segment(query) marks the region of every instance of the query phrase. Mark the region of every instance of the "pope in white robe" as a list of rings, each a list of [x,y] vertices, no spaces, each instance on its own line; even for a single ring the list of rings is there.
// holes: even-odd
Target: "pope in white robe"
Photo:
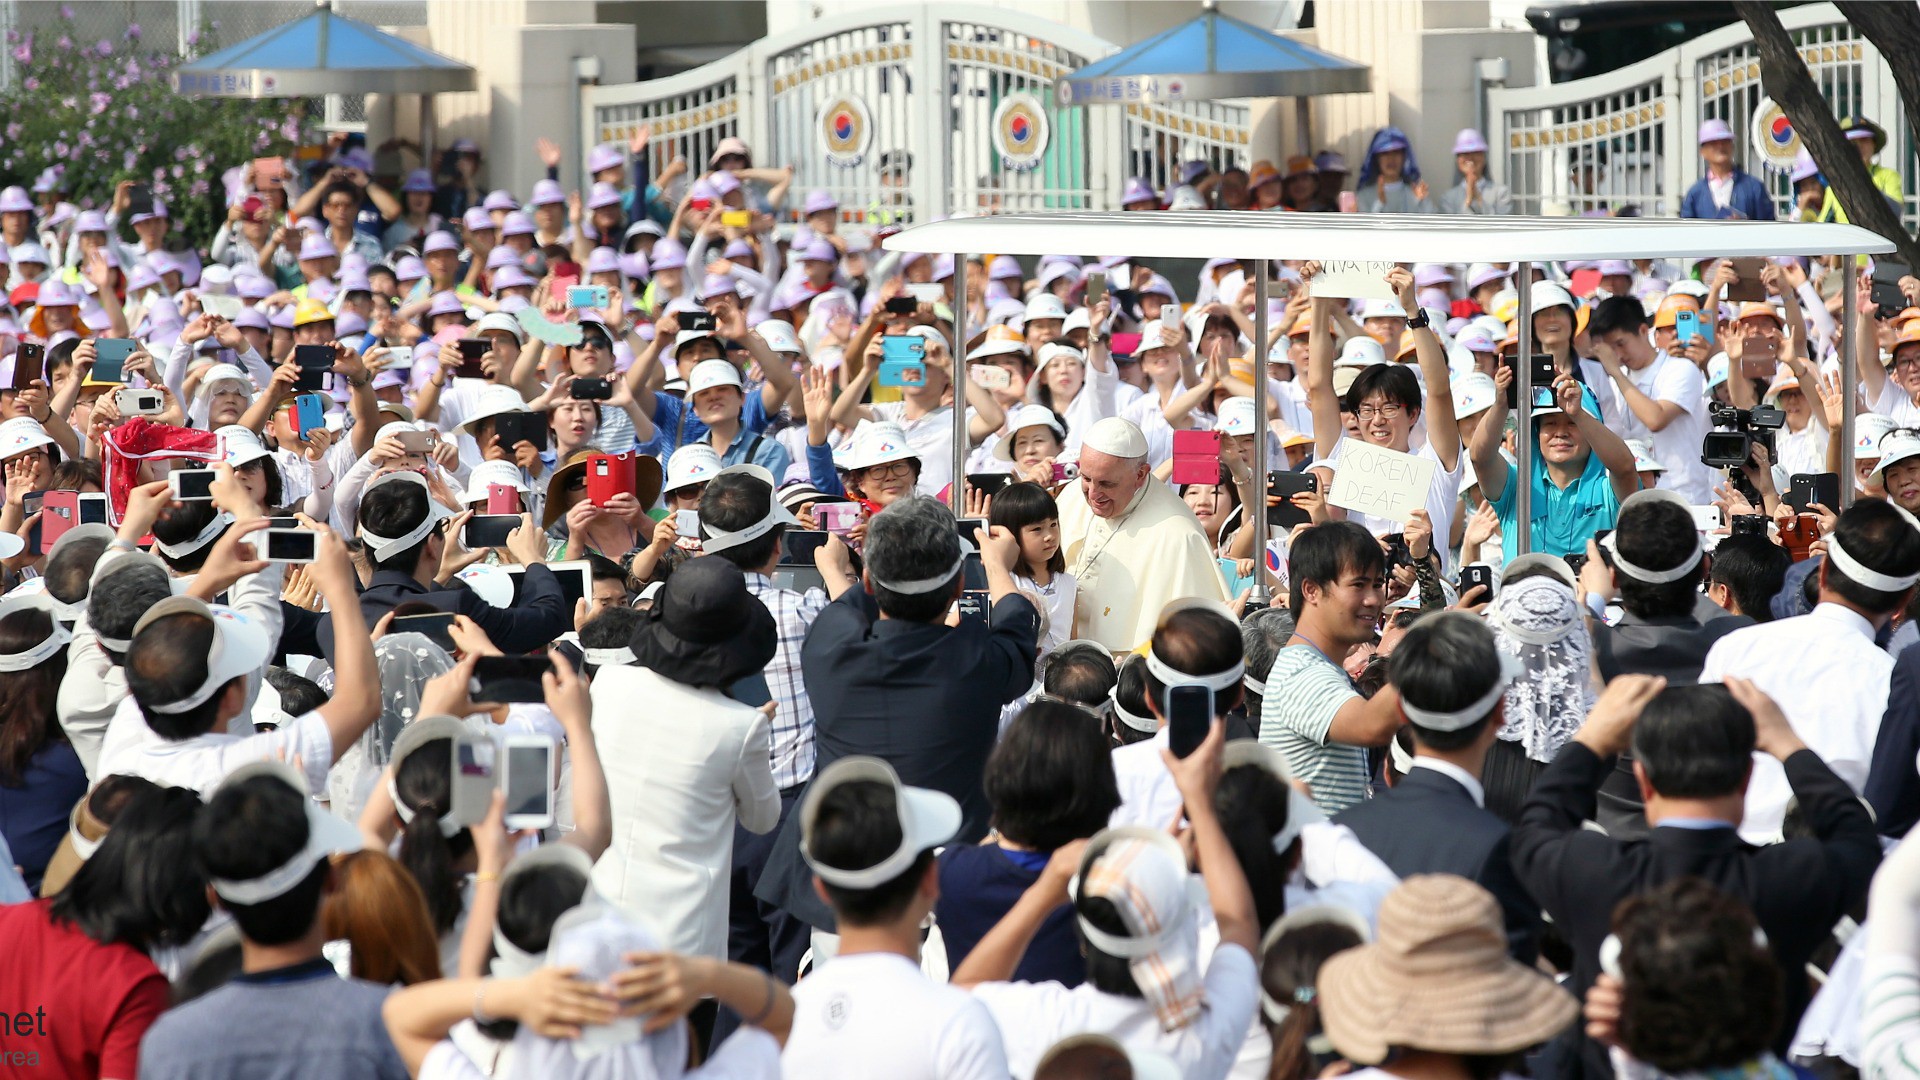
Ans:
[[[1129,652],[1150,639],[1161,612],[1171,600],[1195,597],[1227,602],[1226,589],[1214,552],[1199,521],[1173,490],[1148,472],[1146,440],[1137,427],[1124,419],[1108,418],[1097,422],[1087,434],[1080,457],[1081,477],[1058,495],[1063,556],[1078,585],[1073,636],[1099,642],[1115,653]]]

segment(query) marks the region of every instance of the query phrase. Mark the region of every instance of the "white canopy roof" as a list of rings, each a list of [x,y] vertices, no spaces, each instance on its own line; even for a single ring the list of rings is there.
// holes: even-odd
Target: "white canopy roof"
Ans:
[[[888,250],[931,253],[1074,254],[1091,257],[1293,259],[1463,263],[1476,261],[1549,262],[1611,258],[1880,254],[1895,251],[1895,245],[1880,235],[1851,224],[1626,218],[1506,217],[1221,211],[1077,212],[1015,213],[915,225],[883,241]]]

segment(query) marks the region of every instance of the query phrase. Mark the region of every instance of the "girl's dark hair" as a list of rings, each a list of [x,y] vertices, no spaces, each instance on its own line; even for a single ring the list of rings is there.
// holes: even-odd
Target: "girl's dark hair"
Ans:
[[[549,945],[552,928],[562,914],[580,904],[589,884],[588,879],[569,867],[549,865],[510,876],[503,881],[497,909],[496,924],[499,933],[516,947],[534,955],[545,952]],[[516,1020],[504,1019],[480,1027],[490,1037],[503,1041],[512,1040],[518,1028]]]
[[[1767,1049],[1782,1015],[1781,974],[1769,948],[1756,937],[1756,922],[1747,905],[1698,878],[1682,877],[1623,901],[1614,911],[1612,927],[1620,941],[1624,996],[1618,1031],[1621,1043],[1634,1057],[1669,1074],[1714,1070],[1748,1062]]]
[[[1134,716],[1149,717],[1153,715],[1147,703],[1147,675],[1143,656],[1130,655],[1118,667],[1113,697],[1116,704]],[[1136,730],[1115,714],[1110,714],[1111,726],[1110,732],[1114,745],[1121,746],[1148,741],[1155,733]]]
[[[1081,707],[1043,699],[1026,706],[1007,727],[988,758],[984,771],[983,788],[993,811],[993,826],[1007,839],[1026,847],[1048,852],[1074,840],[1089,837],[1103,829],[1121,801],[1108,748],[1093,716]]]
[[[1266,949],[1261,961],[1260,977],[1263,994],[1289,1009],[1283,1022],[1277,1024],[1262,1010],[1262,1019],[1271,1037],[1273,1050],[1267,1080],[1301,1080],[1321,1074],[1322,1068],[1310,1043],[1322,1031],[1315,990],[1321,964],[1337,953],[1363,944],[1361,938],[1352,928],[1335,922],[1314,922],[1288,929]]]
[[[79,344],[80,338],[70,338],[47,348],[45,354],[47,379],[50,385],[54,374],[72,364],[72,357]]]
[[[989,514],[989,525],[1006,527],[1017,540],[1025,527],[1050,521],[1058,521],[1059,515],[1057,503],[1045,488],[1031,482],[1018,482],[1006,486],[993,496]],[[1066,567],[1062,548],[1057,548],[1044,569],[1056,574],[1063,572]],[[1033,578],[1039,569],[1028,563],[1023,554],[1016,572],[1027,578]]]
[[[1143,995],[1131,972],[1131,962],[1126,958],[1105,953],[1088,939],[1079,917],[1073,923],[1086,963],[1087,981],[1103,993],[1121,997],[1140,999]],[[1079,916],[1103,932],[1119,937],[1129,937],[1131,933],[1111,899],[1100,896],[1076,899],[1074,906]]]
[[[211,912],[204,878],[195,855],[193,828],[202,804],[196,793],[185,788],[155,787],[137,793],[120,813],[98,849],[81,866],[50,906],[53,919],[72,924],[101,944],[125,944],[140,950],[186,944],[201,929]]]
[[[260,469],[264,475],[266,488],[264,504],[270,507],[281,508],[284,494],[284,485],[280,469],[276,460],[270,456],[257,459],[242,466],[239,471],[255,468]]]
[[[25,773],[35,755],[47,745],[68,741],[57,719],[56,698],[67,668],[66,649],[61,649],[29,670],[0,674],[0,786],[23,787]],[[45,642],[56,629],[52,614],[44,610],[28,609],[13,612],[0,619],[0,653],[20,653]]]
[[[1295,855],[1292,845],[1286,852],[1275,852],[1274,839],[1288,824],[1290,803],[1287,786],[1272,773],[1256,765],[1239,765],[1222,773],[1215,795],[1215,808],[1230,845],[1249,883],[1261,928],[1268,927],[1285,913],[1285,886]]]
[[[453,927],[462,907],[460,875],[454,870],[454,862],[473,851],[472,835],[464,828],[450,838],[440,832],[440,822],[451,810],[452,739],[431,739],[407,755],[396,770],[394,780],[399,800],[414,814],[402,833],[397,859],[413,875],[425,895],[435,932],[444,933]]]

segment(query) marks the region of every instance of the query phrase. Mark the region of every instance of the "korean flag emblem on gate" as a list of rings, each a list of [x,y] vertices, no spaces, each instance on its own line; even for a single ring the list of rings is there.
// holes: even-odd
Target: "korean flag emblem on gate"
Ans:
[[[1031,171],[1040,164],[1049,140],[1050,128],[1048,118],[1041,101],[1035,95],[1020,93],[1005,97],[996,107],[991,130],[994,149],[1003,169],[1016,172]]]
[[[872,140],[872,121],[865,103],[857,94],[845,93],[831,97],[819,112],[816,127],[821,148],[829,163],[836,168],[854,168],[863,161]]]

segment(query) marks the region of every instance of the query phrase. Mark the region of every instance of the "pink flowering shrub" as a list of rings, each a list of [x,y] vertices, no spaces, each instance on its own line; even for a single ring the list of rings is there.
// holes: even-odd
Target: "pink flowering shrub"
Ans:
[[[127,24],[122,41],[79,40],[70,9],[63,8],[58,32],[9,32],[4,45],[14,62],[14,82],[0,94],[0,184],[29,186],[49,166],[64,166],[62,188],[76,205],[103,208],[110,204],[116,184],[127,178],[147,183],[168,206],[175,225],[195,246],[205,246],[226,216],[226,196],[220,181],[222,171],[258,156],[283,153],[301,141],[306,100],[196,98],[177,95],[170,84],[173,70],[189,60],[165,49],[144,48],[138,23]],[[197,48],[219,48],[204,32],[193,36]]]

